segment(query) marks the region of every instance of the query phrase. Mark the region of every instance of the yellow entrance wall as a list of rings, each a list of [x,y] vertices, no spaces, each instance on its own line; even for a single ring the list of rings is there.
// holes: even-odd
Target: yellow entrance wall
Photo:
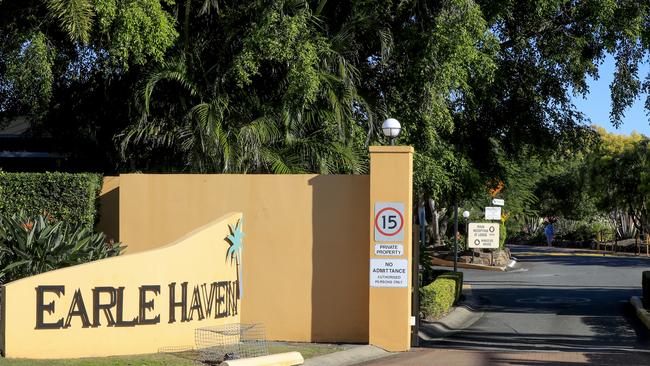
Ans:
[[[245,233],[243,255],[243,274],[242,323],[263,323],[269,340],[368,343],[368,241],[369,177],[362,175],[272,175],[126,174],[119,177],[119,240],[129,246],[127,253],[135,253],[158,246],[227,212],[234,211],[243,212]]]
[[[236,264],[225,260],[229,244],[225,239],[230,232],[228,224],[234,228],[242,214],[228,214],[186,234],[164,247],[131,255],[124,255],[57,270],[11,282],[2,287],[3,350],[6,357],[37,358],[62,358],[153,353],[166,349],[186,349],[194,346],[194,332],[195,328],[240,322],[241,306],[224,313],[222,317],[216,318],[217,302],[223,305],[218,298],[213,302],[212,315],[208,318],[207,311],[203,313],[203,319],[199,320],[198,309],[186,317],[191,320],[183,322],[180,307],[175,310],[176,321],[170,322],[170,285],[175,283],[175,300],[182,301],[182,283],[187,281],[187,311],[192,304],[194,287],[207,284],[208,290],[213,282],[226,281],[231,285],[237,281]],[[83,303],[90,322],[94,323],[93,290],[100,287],[124,288],[121,296],[116,292],[116,305],[110,310],[114,320],[118,321],[119,305],[123,303],[122,320],[128,322],[139,316],[143,324],[131,325],[120,323],[109,327],[105,311],[99,311],[99,325],[83,327],[81,315],[72,317],[68,327],[63,326],[58,329],[38,329],[37,313],[43,314],[42,322],[50,326],[62,318],[64,323],[71,308],[79,310],[80,306],[72,307],[72,299],[78,289],[82,295]],[[64,293],[45,292],[42,301],[37,301],[38,286],[64,286]],[[140,286],[160,286],[160,292],[145,291],[144,299],[140,298]],[[100,294],[100,303],[110,302],[110,293]],[[161,316],[156,324],[145,324],[157,315]],[[37,303],[43,304],[40,312],[37,307]],[[246,233],[246,222],[242,229]]]
[[[119,176],[105,176],[103,179],[103,183],[99,198],[98,214],[99,218],[95,229],[106,234],[106,239],[117,242],[119,235]]]

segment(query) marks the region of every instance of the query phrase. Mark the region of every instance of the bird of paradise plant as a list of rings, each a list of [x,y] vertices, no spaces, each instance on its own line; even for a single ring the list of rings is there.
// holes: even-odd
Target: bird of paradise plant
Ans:
[[[226,254],[226,262],[229,257],[231,265],[234,259],[237,267],[237,281],[239,285],[239,298],[242,298],[243,294],[243,289],[242,280],[243,278],[241,273],[243,264],[242,257],[243,244],[242,241],[244,234],[242,231],[243,218],[238,221],[234,228],[230,224],[229,227],[230,233],[226,239],[229,243],[230,246]]]

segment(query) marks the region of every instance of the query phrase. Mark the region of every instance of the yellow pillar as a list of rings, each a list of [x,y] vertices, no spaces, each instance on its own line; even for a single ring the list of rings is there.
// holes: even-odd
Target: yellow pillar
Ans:
[[[411,325],[412,227],[412,194],[413,148],[404,146],[372,146],[370,151],[370,269],[369,310],[369,343],[392,352],[406,351],[410,350]]]

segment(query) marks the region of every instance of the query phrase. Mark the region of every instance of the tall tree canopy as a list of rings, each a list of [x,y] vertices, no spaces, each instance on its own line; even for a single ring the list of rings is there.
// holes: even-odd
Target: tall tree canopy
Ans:
[[[173,17],[158,0],[120,1],[116,0],[26,0],[22,1],[0,1],[0,114],[7,116],[19,114],[29,116],[37,120],[44,117],[57,101],[51,100],[56,88],[64,89],[76,80],[88,78],[94,71],[102,71],[106,78],[125,72],[133,65],[143,65],[149,62],[161,62],[167,49],[174,43],[176,36]]]
[[[593,133],[571,102],[571,95],[587,93],[587,77],[598,77],[598,65],[608,53],[615,56],[617,69],[611,91],[613,100],[611,123],[619,124],[625,109],[650,85],[638,71],[638,64],[648,56],[650,1],[622,0],[524,0],[398,0],[40,0],[0,1],[0,114],[6,118],[27,114],[34,122],[34,130],[67,141],[78,157],[90,157],[84,169],[219,172],[363,172],[366,168],[366,145],[383,141],[378,126],[388,116],[399,118],[404,128],[398,142],[416,147],[416,186],[420,193],[441,199],[453,191],[465,198],[488,181],[498,181],[513,171],[508,160],[519,161],[529,154],[567,154],[592,140]]]

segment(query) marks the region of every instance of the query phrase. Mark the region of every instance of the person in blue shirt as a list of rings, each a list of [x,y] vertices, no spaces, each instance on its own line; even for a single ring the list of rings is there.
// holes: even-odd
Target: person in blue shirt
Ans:
[[[546,236],[547,242],[548,247],[552,247],[552,245],[554,234],[554,230],[553,223],[550,221],[549,221],[546,226],[544,230]]]

